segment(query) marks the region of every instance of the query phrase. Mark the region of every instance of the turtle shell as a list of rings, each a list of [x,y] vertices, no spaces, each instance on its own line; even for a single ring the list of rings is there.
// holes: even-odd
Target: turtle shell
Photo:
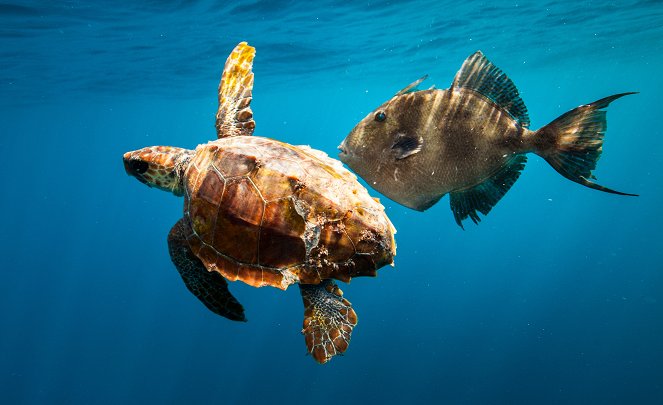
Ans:
[[[374,276],[380,267],[392,263],[395,254],[394,229],[379,202],[370,197],[366,189],[357,182],[356,177],[335,160],[322,152],[306,147],[297,147],[270,139],[251,136],[234,136],[213,141],[198,147],[185,172],[185,195],[184,216],[193,232],[188,238],[191,249],[210,271],[217,271],[231,281],[239,280],[256,287],[268,285],[284,289],[293,283],[316,284],[324,279],[333,278],[345,281],[357,276]]]

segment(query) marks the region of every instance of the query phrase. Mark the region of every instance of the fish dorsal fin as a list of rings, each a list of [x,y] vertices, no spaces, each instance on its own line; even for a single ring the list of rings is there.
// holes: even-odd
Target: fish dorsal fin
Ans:
[[[417,87],[419,84],[428,78],[428,75],[424,75],[423,77],[405,87],[395,94],[395,96],[397,96],[408,93],[419,91]]]
[[[252,70],[252,65],[256,50],[245,42],[241,42],[234,49],[227,59],[218,89],[218,100],[219,104],[215,124],[218,138],[244,135],[251,136],[255,127],[252,111],[250,107],[254,77]]]
[[[514,83],[498,68],[487,59],[480,50],[466,59],[461,68],[456,75],[451,88],[463,88],[470,89],[477,92],[491,100],[511,115],[523,127],[529,127],[530,122],[527,110]]]

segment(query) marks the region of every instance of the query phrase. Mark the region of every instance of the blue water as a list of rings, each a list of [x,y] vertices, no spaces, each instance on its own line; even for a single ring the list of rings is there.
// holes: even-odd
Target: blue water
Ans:
[[[663,5],[659,1],[351,2],[256,1],[252,2],[170,1],[121,2],[11,1],[0,4],[0,166],[3,177],[0,259],[0,402],[5,403],[160,403],[303,403],[588,404],[663,404],[663,134],[660,123],[663,86]],[[360,317],[347,354],[320,367],[306,354],[301,329],[303,311],[298,289],[252,288],[235,282],[230,287],[246,309],[249,323],[234,323],[208,312],[186,289],[167,255],[166,234],[181,215],[182,200],[143,185],[125,175],[120,158],[125,151],[160,144],[192,148],[215,137],[216,86],[229,51],[243,39],[256,47],[254,102],[257,135],[315,147],[336,156],[336,146],[359,120],[402,87],[428,72],[431,84],[446,88],[464,59],[479,48],[515,81],[529,110],[533,128],[539,128],[570,108],[619,92],[640,91],[610,105],[605,148],[596,173],[601,185],[642,195],[636,198],[607,195],[565,180],[538,157],[531,157],[519,181],[479,226],[456,227],[446,198],[427,212],[419,213],[382,199],[398,231],[396,267],[382,269],[377,278],[357,279],[342,287]]]

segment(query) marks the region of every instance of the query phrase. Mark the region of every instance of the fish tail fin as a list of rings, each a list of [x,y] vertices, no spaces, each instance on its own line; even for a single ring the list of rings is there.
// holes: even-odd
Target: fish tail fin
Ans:
[[[543,157],[555,170],[568,179],[590,188],[610,193],[622,195],[637,196],[637,194],[623,193],[600,185],[590,180],[595,178],[592,173],[602,152],[603,140],[607,125],[605,108],[616,99],[635,93],[631,92],[613,95],[576,108],[562,115],[547,125],[538,130],[534,135],[534,152]]]

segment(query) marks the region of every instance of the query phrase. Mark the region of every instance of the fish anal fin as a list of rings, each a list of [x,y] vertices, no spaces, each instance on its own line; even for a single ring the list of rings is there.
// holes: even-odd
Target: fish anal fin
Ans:
[[[512,186],[518,178],[525,164],[527,159],[525,155],[515,155],[512,159],[492,176],[481,183],[469,188],[452,192],[450,194],[450,203],[453,214],[457,224],[463,228],[462,221],[469,217],[476,225],[481,219],[478,214],[487,215],[490,211]]]
[[[517,121],[523,127],[529,127],[530,122],[527,110],[514,83],[497,67],[486,58],[481,51],[477,51],[465,60],[461,68],[457,73],[452,84],[452,88],[463,88],[472,90],[482,95],[492,101],[503,109]]]
[[[218,90],[218,100],[219,104],[217,112],[215,125],[218,138],[243,135],[248,136],[252,135],[255,127],[252,111],[250,107],[254,77],[252,66],[256,50],[245,42],[241,42],[236,46],[227,59]]]

